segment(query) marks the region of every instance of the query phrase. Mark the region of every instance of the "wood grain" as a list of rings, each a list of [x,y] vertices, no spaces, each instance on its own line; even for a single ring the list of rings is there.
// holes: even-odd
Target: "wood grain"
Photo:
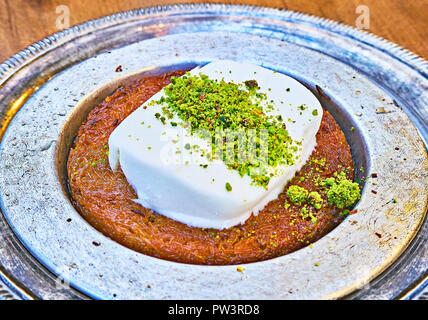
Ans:
[[[227,3],[239,3],[274,7],[298,11],[335,20],[354,26],[358,15],[355,10],[358,5],[367,5],[370,10],[370,26],[369,31],[398,44],[425,58],[428,58],[428,0],[416,0],[410,1],[392,0],[258,0],[237,0],[232,1],[216,1]],[[70,24],[72,25],[113,13],[136,8],[158,5],[177,3],[196,2],[191,0],[78,0],[0,0],[0,61],[4,60],[33,43],[53,33],[59,31],[56,24],[57,15],[56,8],[60,5],[67,5],[70,10]]]

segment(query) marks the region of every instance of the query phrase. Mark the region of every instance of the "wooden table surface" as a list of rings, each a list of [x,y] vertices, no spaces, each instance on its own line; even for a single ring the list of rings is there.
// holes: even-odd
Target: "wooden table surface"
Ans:
[[[355,26],[357,17],[356,8],[360,5],[366,5],[370,10],[370,26],[369,31],[407,48],[426,59],[428,58],[428,0],[413,0],[409,1],[401,0],[235,0],[231,1],[216,1],[214,2],[237,3],[275,7],[298,11],[331,19]],[[33,43],[59,30],[56,22],[59,15],[56,11],[58,6],[65,5],[69,8],[71,25],[113,13],[131,9],[156,5],[191,2],[198,1],[168,0],[0,0],[0,62],[4,60]]]

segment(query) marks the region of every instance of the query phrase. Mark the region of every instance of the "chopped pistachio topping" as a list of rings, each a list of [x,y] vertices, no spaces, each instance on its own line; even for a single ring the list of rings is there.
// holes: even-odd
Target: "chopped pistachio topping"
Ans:
[[[339,213],[341,214],[339,215],[348,216],[350,212],[350,210],[346,209],[342,212]]]
[[[292,203],[296,205],[300,205],[307,200],[308,195],[308,191],[304,188],[294,185],[293,185],[289,187],[287,191],[287,195],[289,199]]]
[[[310,170],[303,181],[309,179],[313,181],[315,186],[318,190],[311,191],[297,185],[291,185],[287,190],[287,197],[284,204],[284,208],[288,208],[292,205],[301,206],[300,211],[300,217],[304,219],[309,218],[312,223],[316,224],[318,220],[319,209],[328,206],[334,206],[340,209],[352,206],[360,197],[360,189],[357,183],[348,180],[347,175],[350,169],[349,167],[345,168],[341,171],[333,173],[333,177],[325,178],[321,178],[313,166],[315,164],[322,167],[326,165],[325,158],[321,159],[311,159],[306,166],[312,166]],[[355,211],[346,209],[339,213],[345,217]],[[298,179],[296,183],[301,183],[303,179]]]
[[[222,161],[227,150],[234,150],[234,160],[232,164],[227,163],[228,168],[238,171],[241,177],[245,175],[251,176],[253,184],[266,188],[271,178],[279,172],[268,172],[267,167],[274,168],[281,165],[294,165],[298,147],[289,135],[282,118],[268,113],[274,109],[272,104],[266,100],[266,94],[258,91],[260,89],[256,80],[248,80],[241,84],[210,79],[205,75],[201,74],[192,76],[187,72],[183,77],[171,77],[171,83],[164,90],[166,96],[157,101],[153,101],[152,104],[166,104],[168,111],[177,115],[183,122],[182,127],[190,125],[192,135],[198,129],[208,130],[211,134],[213,150],[215,146],[216,129],[243,130],[254,129],[258,132],[265,130],[268,134],[267,145],[268,155],[266,161],[239,161],[238,145],[234,141],[223,143],[223,152]],[[262,148],[260,138],[255,135],[248,135],[247,140],[254,139],[254,143],[247,143],[245,151],[250,155],[260,155]],[[157,119],[165,121],[164,117],[158,114]],[[253,169],[262,169],[255,175]],[[207,139],[206,135],[200,138]]]
[[[310,192],[308,198],[308,202],[314,206],[314,208],[318,210],[321,209],[323,202],[323,200],[321,196],[318,192]]]
[[[232,191],[232,187],[229,182],[226,182],[225,187],[228,192]]]
[[[324,181],[327,186],[333,186],[334,183],[335,185],[335,179],[334,177],[330,177],[330,178],[325,179],[325,181]]]
[[[347,179],[343,179],[338,183],[334,183],[331,187],[327,194],[328,199],[331,204],[336,206],[341,209],[348,207],[352,205],[360,199],[360,189],[358,184]]]

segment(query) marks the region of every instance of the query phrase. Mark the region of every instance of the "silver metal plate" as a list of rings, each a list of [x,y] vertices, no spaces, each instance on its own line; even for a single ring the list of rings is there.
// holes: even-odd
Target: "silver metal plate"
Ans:
[[[2,212],[0,248],[0,278],[20,298],[69,299],[90,297],[108,299],[164,299],[171,298],[204,299],[217,298],[240,299],[363,298],[412,298],[424,286],[427,267],[426,224],[428,164],[426,149],[428,109],[427,64],[412,54],[379,38],[333,22],[293,12],[254,7],[204,4],[174,6],[130,11],[89,22],[56,34],[26,49],[0,66],[0,109],[8,126],[0,145],[0,203]],[[378,177],[366,183],[357,214],[350,217],[314,245],[276,259],[244,265],[245,273],[236,272],[236,266],[197,266],[164,261],[143,255],[123,247],[99,233],[78,215],[64,192],[60,161],[63,150],[74,132],[66,126],[82,112],[82,102],[99,92],[101,98],[112,85],[119,82],[116,67],[122,65],[122,76],[185,63],[202,63],[215,59],[245,60],[291,75],[312,89],[342,127],[351,145],[356,163],[364,165],[364,174],[377,173]],[[101,246],[92,246],[93,241],[100,242]],[[388,112],[379,113],[380,107]]]

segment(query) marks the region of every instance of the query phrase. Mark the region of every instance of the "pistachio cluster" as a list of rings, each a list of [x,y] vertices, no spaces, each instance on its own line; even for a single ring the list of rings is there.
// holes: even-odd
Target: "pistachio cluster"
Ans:
[[[327,193],[327,196],[330,203],[341,209],[346,208],[344,207],[349,207],[353,204],[360,199],[360,189],[358,184],[347,179],[343,179],[335,183],[334,182]]]
[[[292,203],[296,205],[301,205],[306,202],[307,202],[314,206],[315,209],[320,209],[322,205],[323,201],[322,197],[321,196],[318,192],[314,192],[314,191],[309,193],[305,188],[295,185],[293,185],[288,188],[287,192],[287,196]]]
[[[333,177],[326,178],[323,182],[326,192],[329,204],[340,209],[346,208],[351,206],[359,200],[361,192],[358,183],[352,181],[346,178],[346,174],[343,172],[339,173],[335,172]],[[323,200],[321,196],[318,192],[308,192],[305,188],[295,185],[291,185],[287,191],[287,197],[294,205],[300,205],[307,201],[310,204],[317,210],[321,208],[323,203]]]

